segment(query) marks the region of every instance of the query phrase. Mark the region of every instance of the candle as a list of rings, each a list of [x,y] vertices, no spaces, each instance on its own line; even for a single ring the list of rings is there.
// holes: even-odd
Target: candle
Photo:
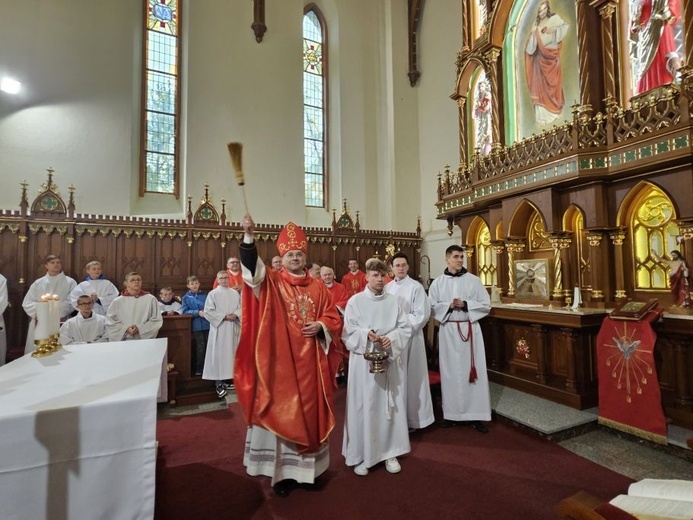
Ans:
[[[36,303],[36,325],[34,333],[34,340],[44,340],[49,338],[50,334],[49,324],[50,322],[50,302],[42,301]]]
[[[50,319],[49,325],[48,327],[50,335],[59,334],[60,322],[60,302],[55,299],[51,299],[48,303],[49,303],[50,315],[49,319]]]

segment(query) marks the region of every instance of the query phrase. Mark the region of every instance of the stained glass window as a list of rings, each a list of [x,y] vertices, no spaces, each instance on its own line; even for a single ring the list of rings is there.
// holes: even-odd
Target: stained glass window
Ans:
[[[140,184],[140,193],[149,192],[179,195],[178,184],[178,159],[179,143],[178,139],[180,82],[179,72],[180,68],[180,0],[144,0],[146,26],[144,42],[145,50],[145,60],[143,72],[143,104],[142,132],[144,137],[142,155],[142,174]]]
[[[497,285],[497,277],[496,256],[491,243],[491,235],[487,225],[483,224],[478,233],[476,246],[477,250],[478,275],[482,282],[486,286],[493,286]]]
[[[313,207],[325,207],[325,190],[326,168],[325,161],[326,153],[325,131],[326,125],[325,114],[326,84],[324,46],[325,42],[325,32],[322,18],[314,7],[305,13],[303,20],[303,84],[304,106],[304,161],[305,205]]]
[[[635,285],[636,290],[659,290],[668,288],[668,266],[665,261],[670,258],[670,251],[678,249],[676,238],[679,234],[679,228],[675,221],[676,213],[671,201],[665,193],[655,186],[651,186],[641,194],[634,203],[634,208],[631,214],[630,228],[633,242]]]

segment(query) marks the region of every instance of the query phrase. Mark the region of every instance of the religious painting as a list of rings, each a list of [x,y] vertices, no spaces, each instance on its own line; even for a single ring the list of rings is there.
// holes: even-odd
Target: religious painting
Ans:
[[[675,83],[679,80],[679,70],[683,63],[684,51],[684,41],[681,6],[681,0],[631,0],[628,5],[629,9],[628,23],[629,51],[629,61],[631,68],[631,91],[636,95],[664,85]]]
[[[577,31],[576,6],[574,0],[516,0],[509,18],[506,41],[504,45],[504,69],[507,80],[506,93],[507,102],[506,125],[508,142],[513,142],[543,131],[572,119],[571,105],[579,101],[579,67],[577,45]]]
[[[483,155],[488,155],[492,147],[492,128],[491,115],[493,101],[491,96],[490,87],[483,67],[472,84],[472,97],[473,101],[472,105],[473,137],[472,135],[473,152]]]
[[[549,300],[549,265],[547,259],[523,259],[514,261],[515,285],[515,297],[522,298],[545,300]]]

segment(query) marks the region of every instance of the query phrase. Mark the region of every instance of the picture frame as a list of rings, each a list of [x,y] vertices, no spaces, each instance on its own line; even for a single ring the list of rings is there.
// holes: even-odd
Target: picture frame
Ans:
[[[515,285],[515,297],[525,299],[549,300],[550,296],[550,282],[549,263],[547,259],[522,259],[514,261]]]

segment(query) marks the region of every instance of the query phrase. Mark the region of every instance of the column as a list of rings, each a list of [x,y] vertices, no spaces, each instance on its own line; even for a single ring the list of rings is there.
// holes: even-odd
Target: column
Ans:
[[[497,70],[497,61],[500,55],[500,50],[492,47],[485,55],[486,71],[491,88],[492,105],[492,141],[494,148],[500,145],[501,141],[500,132],[499,99],[498,77]]]
[[[607,106],[612,106],[618,103],[617,79],[615,73],[616,68],[615,64],[613,35],[614,27],[614,15],[617,6],[614,3],[610,2],[598,9],[602,19],[601,22],[602,50],[605,96]]]
[[[552,294],[552,297],[557,300],[561,299],[565,296],[564,292],[563,275],[561,255],[562,251],[570,246],[572,239],[564,234],[559,234],[561,235],[550,236],[549,241],[554,251],[553,261],[554,263],[554,286]]]
[[[615,283],[616,285],[614,297],[618,301],[626,298],[624,269],[623,250],[623,243],[626,236],[626,232],[625,228],[618,228],[609,232],[609,237],[614,246]]]
[[[467,161],[467,141],[465,109],[466,101],[466,97],[459,97],[457,100],[459,124],[458,123],[459,131],[459,152],[460,164],[465,164]]]
[[[604,235],[601,230],[587,230],[586,238],[590,247],[589,254],[591,273],[591,294],[590,301],[604,301],[604,295],[602,283],[602,250],[601,246]]]
[[[677,390],[675,400],[677,407],[685,409],[689,411],[693,409],[693,396],[690,391],[687,376],[687,353],[688,349],[687,342],[687,338],[683,337],[672,337],[671,339],[674,349],[676,364],[676,384]]]
[[[473,265],[472,260],[475,250],[475,245],[462,245],[466,259],[466,267],[468,271],[474,274],[478,274],[476,269],[472,269]]]
[[[536,344],[539,347],[536,352],[537,358],[537,368],[536,379],[539,384],[546,384],[548,371],[547,366],[547,360],[551,358],[547,354],[547,335],[544,326],[539,324],[532,324],[531,326],[533,334],[535,338]]]
[[[513,297],[515,294],[515,278],[514,265],[515,255],[521,253],[525,247],[524,241],[507,241],[506,247],[508,254],[508,296]]]
[[[502,296],[503,292],[501,280],[502,268],[502,255],[504,251],[505,247],[503,241],[491,241],[491,245],[495,256],[495,265],[496,269],[495,274],[495,284],[498,289],[500,295]]]

